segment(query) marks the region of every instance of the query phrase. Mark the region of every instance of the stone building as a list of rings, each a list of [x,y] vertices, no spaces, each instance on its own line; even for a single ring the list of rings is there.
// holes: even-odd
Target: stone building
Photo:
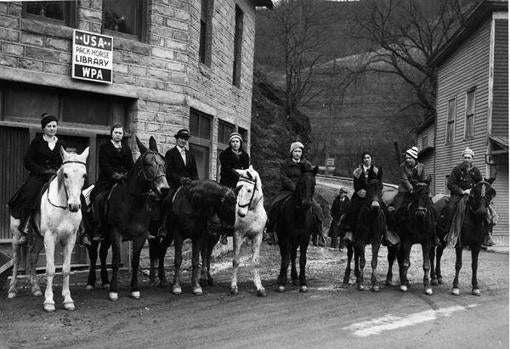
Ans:
[[[125,125],[133,151],[137,151],[134,139],[135,134],[146,144],[150,136],[155,137],[163,154],[176,142],[173,136],[183,126],[191,129],[191,151],[195,153],[201,178],[215,178],[217,170],[217,152],[224,148],[229,132],[237,130],[250,142],[251,103],[255,28],[255,11],[257,6],[273,7],[272,0],[81,0],[64,2],[0,2],[0,242],[9,242],[7,201],[26,176],[23,166],[23,156],[31,139],[40,131],[39,117],[44,112],[54,113],[59,119],[59,136],[70,147],[79,151],[90,145],[89,176],[93,183],[97,173],[97,148],[109,138],[109,128],[114,122]],[[111,67],[113,83],[103,83],[72,78],[74,29],[113,37],[113,56],[105,59]]]

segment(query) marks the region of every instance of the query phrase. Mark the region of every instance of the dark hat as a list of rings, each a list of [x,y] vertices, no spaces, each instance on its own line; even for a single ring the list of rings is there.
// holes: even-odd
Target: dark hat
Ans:
[[[347,194],[348,192],[344,187],[340,187],[339,192],[339,193],[343,193]]]
[[[188,129],[180,129],[174,136],[175,138],[179,138],[188,139],[190,138],[190,134]]]
[[[363,151],[361,155],[361,160],[363,160],[366,154],[367,155],[368,155],[373,158],[373,155],[370,153],[372,152],[370,152],[366,150],[367,151]]]
[[[58,123],[58,120],[54,115],[46,113],[43,113],[41,116],[41,128],[44,129],[48,123],[52,122],[54,121]]]

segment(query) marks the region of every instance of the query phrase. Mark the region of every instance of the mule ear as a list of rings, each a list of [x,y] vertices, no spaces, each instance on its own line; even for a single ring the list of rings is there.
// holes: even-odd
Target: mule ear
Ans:
[[[485,179],[485,181],[492,185],[496,178],[494,177],[490,177],[489,179]]]
[[[141,154],[145,154],[143,153],[147,152],[147,148],[141,142],[137,136],[136,139],[137,145]]]
[[[85,149],[79,156],[86,161],[89,155],[89,147],[86,147]]]
[[[69,153],[65,150],[63,146],[60,146],[60,155],[63,161],[68,157]]]
[[[312,170],[313,175],[316,176],[319,170],[319,167],[317,166],[315,166]]]
[[[151,135],[149,142],[149,149],[155,152],[158,152],[157,143],[154,137],[152,136]]]
[[[234,193],[237,198],[237,196],[238,194],[242,188],[242,185],[237,186],[234,190]]]

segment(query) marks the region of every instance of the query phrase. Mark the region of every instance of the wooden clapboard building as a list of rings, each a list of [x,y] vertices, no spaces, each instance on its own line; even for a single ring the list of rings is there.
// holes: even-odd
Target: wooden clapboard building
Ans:
[[[437,67],[438,77],[437,87],[436,118],[427,120],[418,128],[418,144],[422,150],[423,161],[434,174],[434,189],[436,193],[447,193],[446,179],[455,165],[461,162],[461,155],[464,148],[469,147],[475,151],[475,164],[486,178],[497,177],[493,185],[498,193],[494,201],[496,209],[500,216],[499,222],[495,229],[495,239],[498,245],[507,245],[509,228],[508,183],[508,13],[508,0],[484,0],[477,5],[468,17],[464,27],[457,32],[434,58],[431,63]]]
[[[271,0],[183,0],[179,1],[145,0],[120,1],[116,0],[82,0],[55,2],[0,2],[0,249],[9,249],[10,240],[7,201],[28,175],[23,166],[23,157],[30,141],[40,130],[39,116],[44,112],[52,113],[59,118],[59,136],[69,147],[79,151],[90,145],[89,177],[93,183],[97,175],[97,152],[101,144],[109,139],[109,127],[115,123],[122,123],[128,132],[130,144],[136,156],[135,134],[145,143],[151,135],[156,138],[163,153],[175,144],[174,134],[183,126],[191,129],[191,150],[197,156],[200,178],[215,178],[217,169],[217,152],[226,146],[229,133],[236,130],[243,134],[249,145],[250,134],[253,59],[255,32],[255,11],[257,6],[273,7]],[[108,84],[71,78],[73,35],[74,29],[113,37],[113,82]],[[80,263],[86,262],[86,254],[77,247],[73,262]]]

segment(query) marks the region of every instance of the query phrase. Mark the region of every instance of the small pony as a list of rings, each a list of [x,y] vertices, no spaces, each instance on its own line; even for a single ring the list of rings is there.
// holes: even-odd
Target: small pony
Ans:
[[[262,297],[266,296],[266,292],[261,282],[258,269],[260,260],[259,259],[263,233],[267,220],[267,215],[264,207],[262,185],[258,172],[250,166],[247,170],[236,170],[240,177],[237,185],[238,190],[236,205],[236,217],[234,227],[234,233],[233,244],[234,248],[233,267],[233,271],[231,285],[231,292],[234,296],[238,294],[237,277],[237,273],[239,265],[240,251],[243,243],[246,238],[250,239],[252,243],[252,254],[251,265],[253,269],[254,283],[257,290],[257,295]]]
[[[34,223],[40,234],[34,232],[30,237],[27,245],[21,246],[15,242],[19,237],[18,227],[21,221],[10,216],[10,229],[14,237],[13,248],[13,257],[14,263],[13,274],[7,298],[13,298],[17,295],[16,285],[21,249],[23,249],[23,255],[27,256],[26,264],[26,270],[30,277],[33,295],[38,297],[42,294],[36,278],[36,267],[39,254],[44,246],[45,250],[47,282],[43,307],[45,311],[51,312],[55,310],[52,287],[55,273],[55,248],[58,242],[63,246],[63,264],[62,269],[63,281],[62,292],[64,308],[68,310],[76,310],[69,288],[69,281],[72,252],[75,244],[77,232],[82,219],[81,204],[80,197],[87,173],[87,167],[86,163],[89,153],[88,146],[81,154],[69,153],[61,147],[60,154],[63,162],[55,177],[50,180],[48,187],[42,194],[40,201],[40,211],[34,215]]]

